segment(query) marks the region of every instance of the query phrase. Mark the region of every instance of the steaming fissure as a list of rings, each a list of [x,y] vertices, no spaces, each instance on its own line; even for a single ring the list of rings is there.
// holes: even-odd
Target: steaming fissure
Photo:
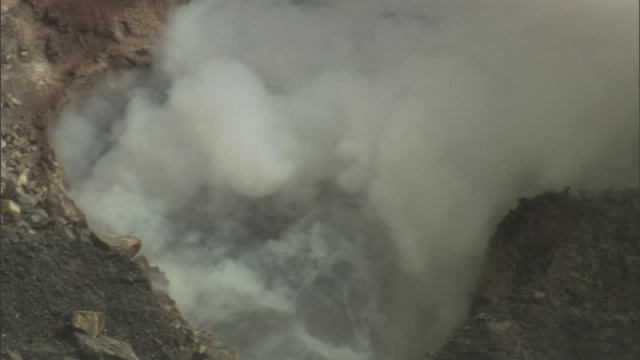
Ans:
[[[143,240],[143,253],[168,274],[171,295],[189,321],[218,334],[236,347],[243,359],[413,359],[440,345],[467,315],[487,241],[496,222],[516,198],[567,185],[589,187],[637,185],[638,179],[638,2],[629,0],[495,1],[280,1],[276,0],[194,1],[177,9],[166,26],[151,69],[113,73],[66,108],[51,134],[71,187],[69,191],[96,230],[137,236]]]

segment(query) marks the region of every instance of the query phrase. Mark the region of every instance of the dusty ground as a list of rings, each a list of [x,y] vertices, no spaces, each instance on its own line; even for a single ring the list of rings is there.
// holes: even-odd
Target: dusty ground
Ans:
[[[101,1],[97,0],[3,0],[1,25],[2,97],[2,189],[0,339],[0,359],[59,359],[98,358],[83,351],[68,320],[76,310],[100,311],[106,315],[106,330],[101,335],[129,343],[139,359],[234,359],[234,352],[208,334],[192,329],[181,317],[168,298],[151,290],[148,270],[143,261],[98,245],[82,214],[64,194],[61,170],[46,136],[47,126],[68,99],[69,91],[85,87],[110,68],[149,66],[149,51],[168,10],[182,0]],[[439,353],[425,356],[434,359],[640,359],[640,197],[638,191],[569,194],[546,194],[524,201],[502,221],[493,240],[489,262],[472,317]]]

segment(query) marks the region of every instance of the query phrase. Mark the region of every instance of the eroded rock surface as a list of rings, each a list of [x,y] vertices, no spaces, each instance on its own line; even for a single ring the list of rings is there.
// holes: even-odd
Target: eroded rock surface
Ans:
[[[16,351],[28,359],[51,359],[77,355],[80,350],[72,340],[74,331],[69,322],[70,315],[79,309],[91,309],[105,314],[107,319],[104,334],[111,338],[129,343],[141,359],[190,359],[196,354],[200,354],[203,347],[221,350],[207,358],[216,359],[234,359],[233,351],[189,326],[174,307],[169,306],[152,289],[148,274],[126,254],[97,247],[86,238],[78,238],[73,234],[67,234],[66,225],[54,222],[42,228],[32,230],[24,220],[3,220],[1,227],[1,242],[2,249],[0,271],[2,277],[0,314],[3,319],[0,330],[2,352]]]
[[[2,0],[1,27],[2,92],[0,108],[2,118],[1,135],[1,192],[2,210],[0,268],[0,359],[82,359],[86,358],[159,359],[235,359],[234,351],[211,335],[193,328],[184,320],[167,295],[152,289],[149,273],[132,259],[141,245],[138,239],[115,235],[98,244],[84,216],[64,191],[63,173],[46,134],[47,126],[68,99],[69,91],[89,85],[108,70],[120,67],[145,66],[149,64],[149,50],[168,11],[182,1],[98,1],[54,0],[6,1]],[[73,313],[83,308],[105,315],[105,329],[99,323],[94,331],[83,335],[69,322]]]
[[[464,326],[433,359],[469,360],[562,359],[637,359],[640,355],[640,195],[638,188],[624,191],[561,193],[547,193],[531,199],[521,199],[519,207],[505,218],[499,226],[490,248],[489,260],[473,317]]]

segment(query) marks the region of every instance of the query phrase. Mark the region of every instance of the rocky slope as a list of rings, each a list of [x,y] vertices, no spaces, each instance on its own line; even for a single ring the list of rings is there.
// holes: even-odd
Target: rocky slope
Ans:
[[[52,0],[2,1],[2,187],[0,339],[0,359],[234,359],[234,351],[208,334],[188,326],[166,295],[152,291],[150,276],[162,280],[162,274],[136,254],[139,244],[134,239],[93,234],[82,214],[64,193],[62,172],[46,134],[47,125],[68,99],[69,91],[89,84],[110,68],[149,66],[149,50],[169,9],[182,1],[177,0],[97,1]],[[545,194],[525,200],[500,223],[490,249],[487,267],[471,318],[438,353],[425,354],[430,359],[635,359],[640,357],[640,199],[638,189],[619,192]]]
[[[2,46],[2,128],[2,212],[0,273],[2,277],[0,309],[0,359],[236,359],[234,351],[211,335],[190,327],[166,295],[152,291],[150,278],[163,276],[141,257],[132,259],[140,244],[125,238],[97,236],[88,227],[84,216],[64,193],[62,170],[56,159],[46,133],[47,125],[65,103],[70,90],[83,87],[110,68],[149,65],[149,50],[167,13],[179,1],[2,1]]]
[[[531,199],[521,199],[519,207],[508,214],[499,226],[491,244],[488,263],[473,316],[433,359],[637,359],[640,355],[640,236],[640,193],[637,188],[624,191],[580,192],[574,196],[569,193],[546,193]]]

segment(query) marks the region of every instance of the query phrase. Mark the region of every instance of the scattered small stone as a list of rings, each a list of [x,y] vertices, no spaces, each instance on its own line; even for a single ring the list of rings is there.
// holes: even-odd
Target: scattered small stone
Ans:
[[[3,215],[6,214],[16,215],[20,214],[21,210],[20,206],[15,202],[12,200],[6,199],[2,199],[1,202],[1,211]]]
[[[29,52],[27,50],[23,50],[19,52],[19,56],[24,59],[25,58],[29,55]]]
[[[546,294],[540,291],[535,291],[534,293],[534,297],[539,300],[544,299],[546,296]]]
[[[17,201],[21,208],[22,212],[30,212],[36,209],[37,201],[36,199],[29,195],[24,191],[23,187],[16,187]]]
[[[127,254],[129,257],[133,258],[139,251],[141,247],[141,241],[137,237],[129,236],[125,236],[108,233],[95,233],[95,240],[105,245],[111,249],[120,252]]]
[[[90,359],[139,360],[138,356],[137,356],[129,343],[104,336],[100,336],[95,338],[81,333],[76,333],[76,338],[77,338],[84,356],[83,358]]]
[[[33,210],[29,216],[29,220],[34,226],[39,227],[47,225],[50,222],[48,214],[43,209],[37,208]]]
[[[75,234],[72,229],[68,228],[70,227],[65,226],[64,228],[65,234],[69,239],[73,240],[77,240],[77,238]]]
[[[510,335],[514,329],[514,325],[515,324],[510,321],[504,320],[503,321],[499,321],[490,323],[489,326],[489,330],[493,333],[501,336]]]
[[[105,316],[103,313],[92,311],[75,311],[71,318],[71,325],[75,328],[83,331],[91,338],[95,338],[104,330],[105,326]]]
[[[7,354],[8,355],[10,360],[23,360],[22,356],[17,352],[15,351],[8,351]]]
[[[228,348],[228,345],[223,342],[219,340],[213,340],[213,342],[212,343],[215,348]]]
[[[67,196],[62,188],[57,183],[52,183],[51,186],[47,192],[47,199],[46,199],[48,214],[54,218],[63,218],[71,222],[86,228],[86,217],[77,207],[74,201]]]
[[[1,139],[1,149],[4,149],[6,146],[7,145],[5,141],[3,140],[5,139]]]
[[[16,184],[19,186],[23,186],[27,184],[28,182],[27,172],[26,171],[20,175],[17,180]]]
[[[22,104],[21,101],[14,97],[10,97],[9,100],[13,106],[20,106]]]
[[[198,354],[198,359],[207,360],[221,359],[238,360],[237,355],[233,349],[223,342],[216,339],[209,333],[199,330],[191,330],[192,333],[195,339],[195,345],[192,349],[193,354]]]
[[[26,140],[22,137],[16,137],[13,142],[16,147],[19,148],[26,143]],[[18,153],[20,152],[18,151],[17,151]]]

